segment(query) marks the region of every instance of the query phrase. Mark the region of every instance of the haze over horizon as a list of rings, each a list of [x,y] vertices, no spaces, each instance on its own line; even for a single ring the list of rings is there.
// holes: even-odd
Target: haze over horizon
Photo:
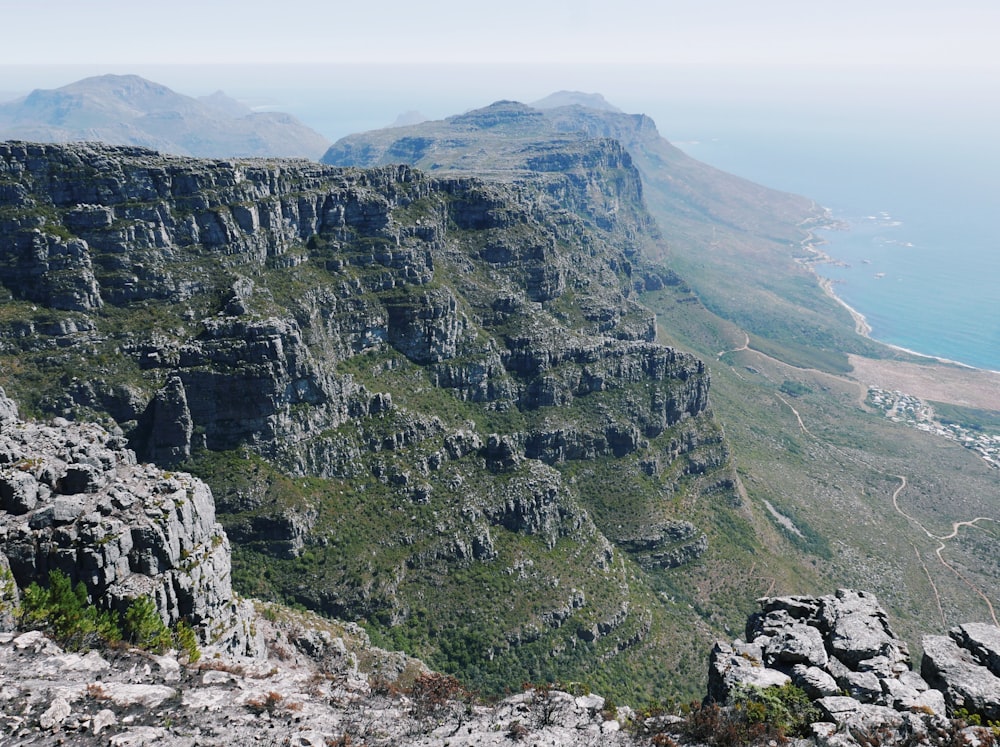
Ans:
[[[1000,152],[994,133],[1000,125],[1000,50],[993,39],[1000,24],[1000,5],[993,0],[960,0],[945,7],[935,0],[884,0],[876,4],[854,0],[822,5],[786,0],[689,2],[626,0],[612,7],[589,0],[534,3],[512,0],[501,9],[445,0],[416,5],[395,0],[317,5],[302,0],[201,3],[180,0],[169,7],[101,0],[82,5],[63,0],[33,5],[2,0],[6,33],[0,56],[0,102],[98,74],[137,74],[192,97],[220,90],[254,109],[290,112],[332,141],[349,134],[389,126],[402,112],[415,111],[436,120],[507,98],[529,103],[559,90],[597,92],[625,112],[650,114],[661,134],[700,160],[766,185],[810,197],[844,215],[871,215],[885,210],[907,223],[904,242],[927,246],[930,257],[962,251],[974,269],[954,282],[958,295],[972,299],[973,310],[953,313],[957,325],[997,302],[991,284],[970,295],[971,278],[993,276],[983,269],[997,246],[989,217],[996,214]],[[938,267],[929,261],[929,279],[950,308],[956,295],[941,294]],[[907,310],[906,326],[927,327]],[[926,293],[910,294],[910,299],[923,307]]]
[[[751,5],[737,0],[651,3],[646,0],[622,0],[614,6],[592,0],[541,2],[510,0],[502,9],[452,0],[415,4],[397,0],[374,0],[368,3],[251,0],[210,3],[176,0],[170,6],[103,0],[82,4],[70,0],[30,3],[2,2],[6,32],[0,59],[1,65],[98,63],[107,64],[386,63],[594,63],[878,66],[887,65],[927,68],[998,68],[994,31],[1000,26],[1000,6],[988,0],[957,0],[945,8],[932,0],[883,0],[879,3],[845,0],[836,4],[806,4],[793,0],[764,0]],[[38,32],[44,28],[45,44],[39,44]]]

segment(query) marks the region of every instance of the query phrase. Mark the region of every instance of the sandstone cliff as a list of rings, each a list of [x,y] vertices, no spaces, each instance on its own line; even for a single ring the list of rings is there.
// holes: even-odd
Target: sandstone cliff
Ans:
[[[642,204],[638,174],[616,142],[596,140],[529,156],[535,165],[514,182],[428,177],[405,166],[353,171],[291,161],[198,161],[167,157],[137,148],[0,144],[1,352],[8,390],[31,412],[101,420],[143,458],[164,466],[185,463],[214,485],[223,521],[237,544],[237,578],[244,589],[371,623],[397,644],[494,686],[541,675],[580,672],[594,660],[629,669],[671,638],[652,576],[695,562],[710,546],[698,507],[738,508],[721,432],[708,409],[709,376],[701,360],[654,342],[656,320],[635,299],[636,291],[676,279],[641,267],[640,249],[656,236]]]
[[[138,597],[152,598],[165,625],[184,621],[192,626],[206,645],[248,655],[262,653],[262,643],[252,632],[252,609],[232,595],[229,542],[215,518],[214,498],[205,483],[189,475],[165,473],[152,465],[140,465],[121,439],[92,424],[70,423],[59,418],[47,425],[19,420],[14,406],[0,388],[0,568],[6,569],[19,589],[35,582],[46,584],[51,571],[61,571],[75,583],[82,580],[94,605],[124,612],[129,602]]]

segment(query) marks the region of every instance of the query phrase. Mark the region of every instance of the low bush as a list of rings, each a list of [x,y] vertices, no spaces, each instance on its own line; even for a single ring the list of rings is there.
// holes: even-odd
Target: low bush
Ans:
[[[20,627],[40,629],[67,649],[78,650],[103,645],[114,645],[124,642],[158,653],[175,646],[193,663],[200,657],[196,635],[190,626],[180,620],[172,631],[164,624],[153,601],[147,597],[139,597],[132,600],[123,614],[100,609],[89,602],[86,586],[80,581],[74,586],[69,576],[56,569],[49,573],[47,588],[34,582],[25,589],[21,602],[20,615]]]

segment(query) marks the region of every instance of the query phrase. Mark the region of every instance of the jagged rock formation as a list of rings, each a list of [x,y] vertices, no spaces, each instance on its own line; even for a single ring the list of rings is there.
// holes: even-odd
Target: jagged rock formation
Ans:
[[[0,391],[0,575],[23,588],[34,582],[47,583],[48,573],[57,569],[74,581],[84,581],[93,603],[123,612],[132,598],[151,597],[165,623],[172,625],[183,620],[193,626],[205,643],[251,655],[261,651],[261,641],[250,632],[254,620],[247,604],[238,602],[231,591],[229,542],[215,518],[214,500],[206,484],[190,475],[165,473],[150,465],[137,464],[134,454],[125,448],[123,441],[95,425],[71,423],[58,419],[50,425],[20,421],[13,403]],[[8,611],[16,602],[16,590],[2,601]]]
[[[791,682],[801,687],[832,714],[843,710],[842,692],[859,703],[903,710],[925,708],[942,715],[945,710],[942,693],[932,688],[910,669],[908,648],[890,629],[886,615],[872,594],[840,589],[835,595],[820,597],[780,597],[761,600],[761,612],[747,620],[746,642],[717,643],[712,653],[708,696],[720,702],[726,701],[734,687],[743,684],[766,686]]]
[[[911,669],[907,644],[893,635],[885,612],[870,593],[841,589],[834,595],[819,597],[783,597],[760,599],[761,611],[747,620],[746,641],[717,642],[711,653],[708,700],[721,703],[732,702],[746,687],[763,688],[793,684],[803,689],[818,707],[823,720],[811,725],[819,745],[863,745],[865,737],[880,733],[883,744],[937,744],[958,727],[944,720],[959,710],[986,720],[995,719],[999,702],[995,669],[1000,653],[1000,634],[995,626],[980,624],[961,625],[946,636],[928,636],[923,639],[924,654],[919,674]],[[966,735],[971,739],[982,738],[972,730]]]
[[[994,625],[974,622],[951,629],[948,636],[925,636],[922,641],[924,652],[920,672],[930,684],[943,692],[949,708],[953,711],[960,709],[976,714],[989,721],[1000,721],[1000,630]]]
[[[427,177],[407,167],[349,170],[289,161],[210,162],[170,158],[135,148],[0,144],[0,280],[8,313],[0,321],[1,352],[35,377],[3,382],[27,407],[68,418],[103,418],[143,458],[167,465],[185,462],[213,481],[223,521],[239,545],[237,560],[249,588],[352,619],[366,618],[432,657],[444,640],[461,662],[487,662],[491,686],[549,669],[537,661],[617,661],[653,639],[662,647],[661,606],[644,575],[685,566],[706,553],[709,539],[693,517],[673,514],[705,501],[737,503],[722,434],[708,408],[709,373],[697,358],[655,343],[655,318],[635,300],[636,291],[674,280],[669,272],[639,269],[641,246],[655,237],[629,156],[614,141],[568,139],[564,148],[539,150],[516,183]]]
[[[325,138],[292,116],[278,112],[255,112],[220,92],[198,99],[179,94],[166,87],[134,75],[103,75],[81,80],[53,90],[36,89],[20,100],[0,103],[0,139],[17,139],[49,142],[100,141],[109,144],[143,146],[174,154],[216,158],[266,156],[318,158],[329,145]]]

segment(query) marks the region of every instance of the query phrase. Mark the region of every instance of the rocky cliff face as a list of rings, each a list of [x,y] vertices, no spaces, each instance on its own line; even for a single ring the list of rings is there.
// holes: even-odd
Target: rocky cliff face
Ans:
[[[213,483],[224,523],[237,541],[237,578],[247,588],[351,618],[366,618],[400,644],[455,667],[486,666],[490,686],[549,670],[548,656],[567,672],[594,658],[614,663],[636,655],[638,644],[663,646],[661,607],[646,575],[689,564],[707,550],[706,533],[678,513],[700,501],[734,501],[723,438],[708,409],[709,376],[701,360],[654,343],[655,318],[634,300],[637,289],[672,280],[638,268],[639,250],[650,235],[637,174],[617,143],[596,141],[529,155],[534,166],[514,182],[431,178],[401,166],[362,171],[286,161],[197,161],[166,157],[142,149],[0,144],[0,262],[3,299],[0,338],[5,387],[28,409],[62,417],[100,419],[143,458],[165,466],[184,463]]]
[[[151,465],[139,465],[120,437],[113,437],[97,425],[70,423],[59,418],[48,425],[18,420],[13,403],[0,391],[0,543],[0,568],[7,568],[17,588],[36,582],[46,585],[49,573],[55,569],[86,585],[92,603],[124,612],[129,602],[139,596],[153,599],[164,623],[171,625],[183,620],[194,627],[204,643],[250,655],[261,652],[263,643],[250,633],[253,612],[232,595],[229,542],[215,518],[215,506],[210,490],[203,482],[186,474],[168,474]]]
[[[746,640],[716,643],[711,655],[708,701],[732,705],[749,692],[792,684],[802,689],[816,708],[809,730],[816,744],[848,747],[871,743],[872,735],[885,745],[980,744],[994,737],[988,728],[976,728],[996,719],[1000,698],[997,662],[1000,651],[1000,634],[994,625],[977,623],[958,626],[947,636],[926,636],[921,643],[924,651],[919,673],[912,669],[907,645],[893,634],[885,612],[871,593],[844,589],[822,597],[785,597],[760,599],[761,611],[747,619]]]

